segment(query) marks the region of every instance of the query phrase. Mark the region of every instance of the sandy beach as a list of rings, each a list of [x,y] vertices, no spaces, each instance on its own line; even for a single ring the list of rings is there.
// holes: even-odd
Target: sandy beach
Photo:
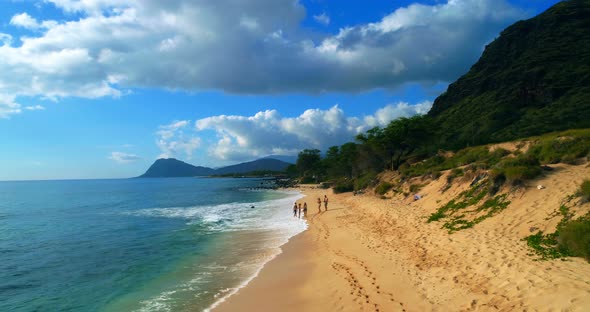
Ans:
[[[590,177],[590,169],[586,166],[557,165],[551,173],[508,195],[511,204],[499,214],[486,220],[472,228],[449,234],[438,222],[426,223],[428,216],[467,187],[470,182],[458,183],[443,193],[444,179],[429,181],[420,192],[424,196],[418,201],[398,195],[383,199],[373,194],[354,195],[350,193],[337,194],[310,186],[300,187],[309,206],[309,229],[283,246],[283,253],[268,263],[257,277],[247,286],[218,307],[216,311],[590,311],[590,264],[582,258],[569,258],[562,260],[536,261],[523,238],[536,228],[550,233],[559,221],[554,213],[564,198],[575,191],[583,179]],[[318,213],[316,200],[326,194],[331,199],[327,212]],[[579,204],[574,212],[579,215],[588,211],[590,204]],[[536,189],[540,183],[545,189]]]

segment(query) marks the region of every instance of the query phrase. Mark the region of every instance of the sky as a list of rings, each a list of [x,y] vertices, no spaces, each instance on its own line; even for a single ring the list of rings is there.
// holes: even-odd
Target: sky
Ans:
[[[304,148],[325,149],[354,140],[356,135],[376,126],[386,126],[392,119],[427,113],[436,97],[452,82],[468,71],[489,43],[506,27],[517,21],[535,16],[557,2],[553,0],[444,0],[419,1],[369,0],[364,1],[294,0],[0,0],[0,180],[122,178],[141,175],[157,158],[177,158],[195,165],[217,167],[274,155],[295,155]]]

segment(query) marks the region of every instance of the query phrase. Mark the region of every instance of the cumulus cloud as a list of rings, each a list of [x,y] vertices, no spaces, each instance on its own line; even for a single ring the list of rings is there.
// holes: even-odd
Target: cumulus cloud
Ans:
[[[433,103],[430,101],[425,101],[411,106],[408,102],[400,102],[394,105],[390,104],[376,111],[374,115],[364,117],[365,126],[371,127],[375,127],[377,126],[382,127],[387,125],[391,121],[403,117],[410,117],[418,114],[421,115],[426,114],[431,108]]]
[[[194,151],[199,147],[201,142],[200,138],[185,134],[186,130],[190,130],[190,120],[183,120],[179,121],[175,121],[167,125],[160,126],[158,131],[156,133],[156,143],[161,152],[158,158],[169,158],[182,156],[190,159]]]
[[[118,163],[122,164],[131,163],[141,159],[141,157],[137,156],[138,155],[122,152],[118,152],[114,151],[116,152],[111,152],[111,154],[108,158]]]
[[[28,29],[34,30],[43,29],[47,29],[58,25],[57,21],[50,20],[44,21],[40,23],[37,20],[26,13],[22,13],[13,16],[10,21],[11,25],[22,27]]]
[[[312,93],[336,91],[355,92],[379,88],[393,88],[408,82],[452,81],[467,70],[481,52],[482,47],[503,28],[514,21],[524,17],[524,13],[503,0],[450,0],[446,3],[433,5],[414,4],[396,10],[374,23],[343,28],[337,34],[311,34],[300,26],[306,14],[303,4],[294,0],[207,1],[173,0],[169,1],[149,0],[44,0],[70,15],[71,21],[39,21],[25,12],[12,16],[11,23],[16,27],[24,27],[36,31],[19,38],[18,44],[8,35],[0,35],[0,96],[0,115],[5,116],[20,111],[15,99],[21,96],[38,97],[56,100],[66,97],[93,98],[124,95],[131,89],[141,87],[194,91],[215,89],[227,92],[251,94],[301,92]],[[329,16],[319,15],[316,20],[326,22]]]
[[[425,101],[416,105],[410,105],[404,102],[389,105],[379,110],[374,114],[363,118],[347,117],[344,111],[336,105],[327,110],[311,109],[304,111],[301,115],[292,118],[282,117],[278,111],[274,110],[263,111],[251,116],[221,115],[204,118],[196,121],[195,125],[197,132],[194,136],[198,137],[200,131],[213,130],[219,138],[217,142],[208,147],[210,153],[214,158],[227,161],[242,161],[274,154],[287,155],[295,155],[304,148],[317,148],[325,151],[328,147],[345,143],[353,140],[356,135],[376,126],[386,126],[391,120],[401,117],[406,117],[425,113],[430,109],[432,102]]]
[[[329,25],[330,23],[330,17],[325,13],[323,13],[319,15],[314,15],[313,17],[315,21],[321,24],[325,25]]]

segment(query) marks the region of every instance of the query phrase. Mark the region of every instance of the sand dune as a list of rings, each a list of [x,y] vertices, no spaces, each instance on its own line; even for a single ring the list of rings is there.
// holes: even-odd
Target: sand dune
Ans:
[[[590,264],[582,258],[570,258],[563,260],[537,261],[522,239],[536,229],[552,232],[559,220],[555,213],[564,199],[575,191],[584,178],[590,178],[590,168],[583,166],[557,165],[546,177],[531,182],[525,189],[511,192],[508,198],[512,203],[503,211],[473,227],[449,235],[439,222],[425,223],[428,216],[467,187],[470,182],[457,183],[443,193],[444,177],[428,184],[419,192],[424,197],[417,201],[399,196],[388,199],[381,199],[371,194],[354,196],[350,193],[335,195],[320,189],[306,187],[301,190],[308,196],[300,201],[313,202],[327,193],[330,198],[330,209],[318,215],[315,204],[310,205],[309,230],[296,237],[284,247],[284,252],[264,268],[258,278],[219,307],[219,311],[523,311],[590,311]],[[575,205],[577,215],[588,212],[589,204]],[[545,185],[545,189],[536,189],[537,184]]]

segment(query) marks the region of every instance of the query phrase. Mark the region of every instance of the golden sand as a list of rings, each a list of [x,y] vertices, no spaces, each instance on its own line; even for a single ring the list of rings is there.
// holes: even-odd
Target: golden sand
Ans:
[[[468,183],[459,184],[442,193],[445,178],[427,184],[419,193],[424,197],[417,201],[399,196],[388,199],[381,199],[374,195],[333,194],[329,191],[303,186],[302,191],[309,206],[309,230],[295,237],[283,247],[283,253],[269,263],[249,285],[220,305],[216,311],[590,311],[590,264],[582,258],[570,258],[564,260],[537,261],[522,239],[536,229],[552,232],[559,220],[554,213],[566,196],[573,193],[584,179],[590,178],[590,168],[583,166],[558,165],[547,177],[533,181],[523,190],[509,193],[511,204],[499,214],[484,221],[472,228],[449,234],[438,222],[426,223],[427,216],[467,187]],[[330,197],[329,211],[317,214],[316,200],[326,194]],[[578,207],[577,215],[587,212],[590,207],[586,204]],[[538,184],[544,185],[544,189],[536,189]]]

